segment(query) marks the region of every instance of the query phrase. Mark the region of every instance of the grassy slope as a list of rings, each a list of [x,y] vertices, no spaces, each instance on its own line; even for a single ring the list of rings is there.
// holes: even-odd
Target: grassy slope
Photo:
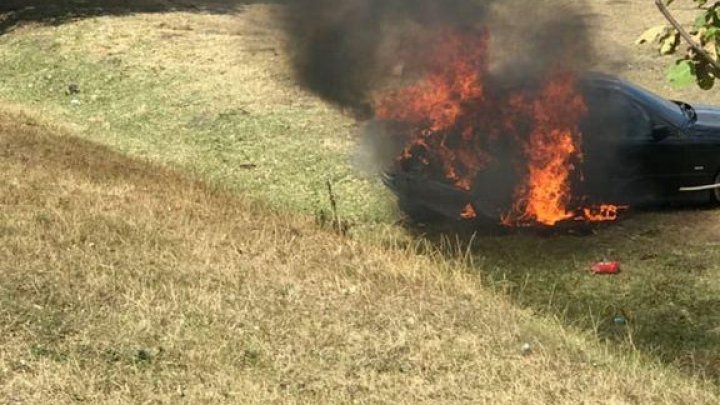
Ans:
[[[324,231],[301,219],[279,215],[152,166],[125,158],[102,147],[61,134],[24,116],[0,113],[0,275],[0,399],[15,403],[130,403],[158,402],[309,403],[371,402],[404,403],[488,402],[493,403],[718,403],[717,391],[636,354],[614,355],[592,338],[542,316],[533,316],[490,292],[458,263],[396,250],[381,250]],[[524,342],[532,342],[534,351],[525,357],[519,349]]]
[[[366,223],[389,219],[390,204],[377,178],[359,178],[352,166],[353,121],[293,86],[283,51],[279,29],[274,23],[277,7],[254,6],[238,16],[180,13],[93,18],[55,27],[29,27],[0,38],[0,77],[0,97],[29,105],[50,119],[74,124],[77,134],[115,147],[132,155],[148,157],[193,171],[248,195],[268,201],[278,210],[312,212],[326,208],[325,181],[331,180],[339,196],[353,196],[351,201],[339,201],[343,216]],[[69,83],[79,84],[81,93],[74,97],[66,94]],[[73,97],[80,105],[71,104]]]
[[[300,211],[309,214],[326,207],[324,180],[334,180],[342,214],[364,223],[385,222],[392,216],[388,198],[376,180],[358,177],[351,166],[354,122],[292,86],[273,18],[276,7],[253,6],[237,16],[179,13],[86,19],[55,27],[25,27],[0,37],[1,74],[0,97],[20,105],[34,116],[67,128],[72,134],[101,143],[126,153],[178,166],[270,205],[275,212]],[[720,373],[720,336],[718,332],[720,259],[720,215],[712,211],[643,214],[588,238],[565,237],[543,238],[531,234],[476,238],[473,259],[477,269],[487,275],[497,290],[508,292],[517,302],[539,313],[606,338],[631,352],[680,366],[691,374],[716,378]],[[660,61],[649,53],[627,46],[642,29],[658,21],[644,18],[642,6],[635,2],[619,3],[594,0],[592,9],[604,52],[631,62],[620,65],[608,58],[603,69],[618,72],[668,96],[719,102],[718,93],[676,92],[663,85]],[[626,272],[618,278],[593,278],[583,271],[589,262],[604,257],[622,259]],[[69,81],[81,86],[80,105],[74,107],[65,91]],[[621,312],[629,317],[629,327],[617,327],[611,319]],[[553,324],[531,331],[544,336],[559,333]],[[258,165],[253,170],[241,169],[246,162]]]

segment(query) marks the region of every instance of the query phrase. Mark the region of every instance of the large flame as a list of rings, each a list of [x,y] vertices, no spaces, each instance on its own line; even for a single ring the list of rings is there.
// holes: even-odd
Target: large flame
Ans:
[[[474,177],[486,166],[488,156],[480,147],[468,105],[485,105],[484,77],[487,70],[486,58],[488,45],[487,35],[483,33],[476,36],[447,35],[443,46],[436,49],[432,57],[430,73],[416,85],[404,88],[382,99],[376,109],[377,118],[408,123],[412,130],[400,161],[414,158],[419,148],[429,155],[426,165],[437,164],[442,167],[445,176],[461,189],[470,190]]]
[[[519,110],[526,109],[533,118],[533,127],[524,150],[528,163],[527,181],[516,190],[516,202],[511,212],[502,219],[505,225],[535,223],[553,226],[559,222],[573,218],[575,214],[568,207],[572,199],[570,187],[571,174],[575,171],[575,163],[580,160],[579,138],[580,134],[578,123],[587,110],[584,99],[576,89],[575,78],[567,74],[553,77],[533,100],[522,96],[513,100],[512,105]]]
[[[440,45],[429,53],[427,74],[416,83],[380,96],[376,104],[377,119],[404,124],[406,144],[397,161],[397,170],[403,170],[411,162],[420,163],[427,175],[440,176],[460,190],[471,192],[479,175],[498,159],[509,158],[491,153],[502,140],[511,142],[518,151],[514,156],[523,179],[515,188],[512,205],[498,219],[507,226],[555,225],[565,221],[608,221],[617,219],[619,207],[609,204],[587,207],[581,206],[582,196],[572,195],[572,181],[582,178],[580,167],[583,159],[580,123],[588,108],[574,75],[559,69],[531,88],[504,92],[491,92],[487,84],[489,33],[461,34],[447,32],[441,36]],[[458,214],[458,218],[471,219],[478,215],[472,200]],[[494,190],[479,190],[488,193]]]

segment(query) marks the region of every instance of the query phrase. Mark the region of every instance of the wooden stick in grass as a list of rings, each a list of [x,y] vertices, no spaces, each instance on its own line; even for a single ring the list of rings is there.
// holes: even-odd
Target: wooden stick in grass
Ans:
[[[333,190],[331,181],[328,179],[326,183],[333,216],[333,226],[340,230],[340,223],[339,216],[337,208],[337,200],[335,194]]]

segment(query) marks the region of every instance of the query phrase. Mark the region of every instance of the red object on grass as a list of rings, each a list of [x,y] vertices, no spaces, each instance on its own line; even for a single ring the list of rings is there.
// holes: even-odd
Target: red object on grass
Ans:
[[[598,262],[592,266],[592,272],[596,274],[615,274],[619,273],[620,269],[620,263],[615,261],[610,262],[606,261],[604,262]]]

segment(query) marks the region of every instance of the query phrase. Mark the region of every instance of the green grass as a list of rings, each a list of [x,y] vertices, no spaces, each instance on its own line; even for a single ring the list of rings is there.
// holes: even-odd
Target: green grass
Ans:
[[[496,236],[474,236],[469,246],[476,269],[487,277],[496,290],[512,297],[519,305],[533,309],[536,313],[549,315],[569,325],[590,331],[601,340],[627,351],[640,351],[693,374],[720,381],[720,330],[718,324],[720,309],[720,265],[720,241],[720,213],[713,210],[640,213],[621,223],[599,229],[594,236],[542,236],[535,234]],[[593,276],[589,271],[593,262],[607,259],[621,261],[622,273],[616,276]],[[430,238],[448,247],[447,236]],[[618,324],[614,321],[617,316],[623,316],[627,322]],[[457,248],[450,248],[449,256],[457,254]]]
[[[38,28],[20,35],[8,35],[0,38],[1,76],[0,95],[3,99],[29,106],[47,119],[70,124],[78,135],[115,147],[127,153],[184,168],[212,182],[264,201],[284,212],[300,212],[311,215],[320,210],[329,210],[326,181],[332,182],[338,196],[342,215],[352,221],[366,223],[387,221],[391,214],[389,199],[376,178],[360,178],[353,166],[355,122],[295,89],[284,88],[279,100],[264,100],[265,95],[254,93],[268,74],[262,75],[252,58],[241,66],[227,65],[228,75],[209,74],[207,61],[195,60],[185,64],[165,64],[151,60],[158,39],[139,35],[128,39],[120,32],[108,39],[111,45],[124,48],[123,52],[106,51],[102,56],[92,54],[94,34],[110,27],[132,29],[119,20],[107,17],[54,28]],[[155,31],[162,18],[148,17],[151,21],[136,22],[138,31]],[[70,83],[77,83],[82,91],[76,95],[66,94]],[[193,24],[193,17],[181,15],[177,19]],[[201,58],[203,55],[179,55],[178,58]],[[262,62],[267,63],[267,55],[262,55]],[[142,22],[151,26],[141,28]]]

